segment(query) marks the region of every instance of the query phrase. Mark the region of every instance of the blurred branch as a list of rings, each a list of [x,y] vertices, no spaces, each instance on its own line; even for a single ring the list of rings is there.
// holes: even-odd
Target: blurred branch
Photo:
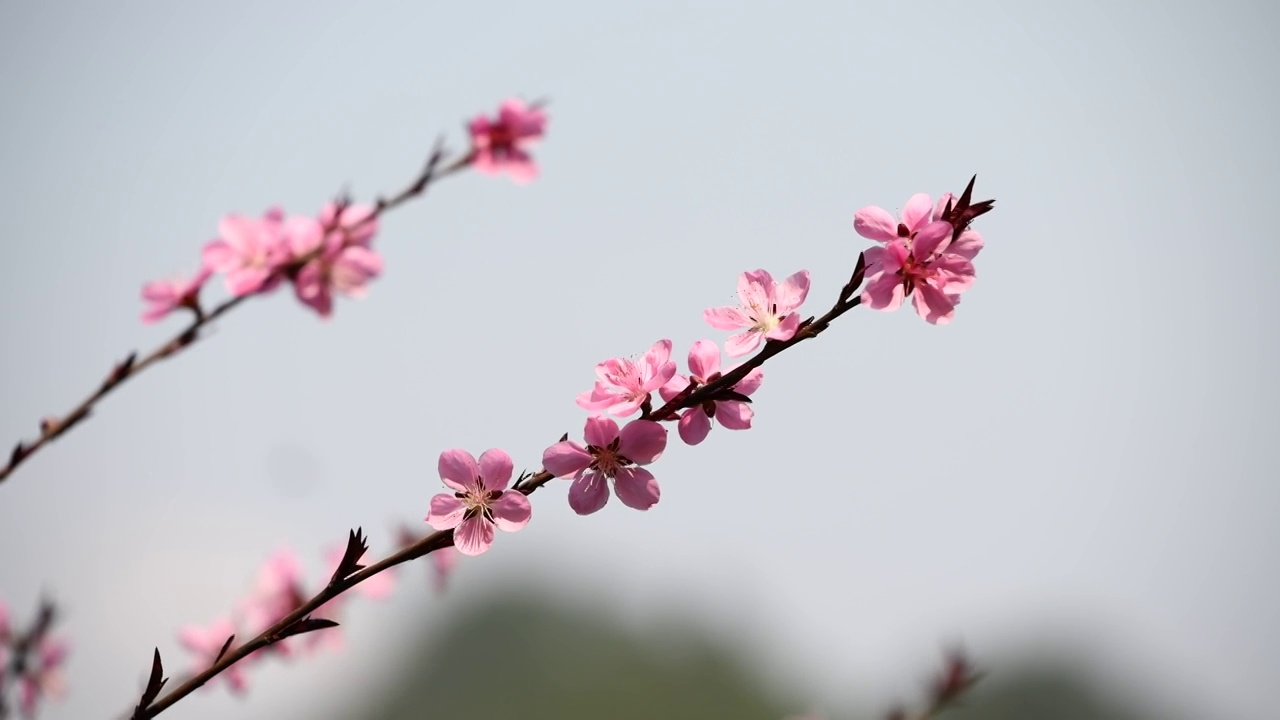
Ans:
[[[0,483],[4,482],[19,466],[42,448],[88,418],[99,402],[130,379],[160,361],[175,355],[200,339],[200,330],[248,299],[252,294],[227,299],[206,313],[195,307],[195,317],[187,327],[140,359],[138,351],[132,352],[114,366],[98,387],[71,411],[60,417],[47,417],[40,421],[40,437],[30,442],[20,441],[13,447],[6,465],[0,469]],[[442,168],[445,157],[442,141],[438,140],[422,170],[409,185],[391,198],[380,197],[369,215],[344,231],[349,233],[407,202],[424,194],[431,184],[466,167],[473,157],[470,153]],[[287,267],[277,269],[274,274],[283,276],[292,268],[322,251],[318,248]],[[334,223],[338,222],[339,213],[335,213]],[[337,228],[326,228],[327,233]]]

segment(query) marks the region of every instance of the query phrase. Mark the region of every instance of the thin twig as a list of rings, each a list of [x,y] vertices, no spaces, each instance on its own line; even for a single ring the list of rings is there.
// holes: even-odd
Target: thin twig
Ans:
[[[227,299],[206,313],[196,308],[194,318],[187,327],[140,359],[136,352],[130,354],[113,368],[98,388],[84,399],[79,405],[62,417],[48,417],[40,422],[41,436],[30,442],[19,441],[12,450],[7,465],[0,469],[0,483],[4,482],[22,463],[46,445],[89,417],[98,402],[130,379],[161,360],[171,357],[200,340],[200,330],[254,295],[243,295]],[[425,193],[430,184],[466,167],[472,156],[467,154],[445,167],[439,167],[446,157],[442,142],[438,140],[423,169],[407,187],[391,198],[379,198],[370,214],[344,231],[350,233],[385,213]],[[310,258],[304,256],[290,265],[295,266]],[[283,276],[288,270],[281,268],[276,274]],[[336,212],[334,222],[339,222]]]

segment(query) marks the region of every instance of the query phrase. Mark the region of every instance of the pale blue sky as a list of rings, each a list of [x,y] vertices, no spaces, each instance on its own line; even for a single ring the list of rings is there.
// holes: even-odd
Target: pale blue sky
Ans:
[[[347,654],[263,672],[255,699],[240,705],[215,692],[185,701],[175,718],[272,717],[342,704],[320,691],[351,667],[394,662],[401,621],[435,622],[513,573],[545,593],[587,594],[628,618],[644,619],[687,604],[718,632],[750,639],[762,671],[811,689],[816,704],[839,705],[851,682],[872,699],[907,695],[945,642],[961,637],[981,659],[1045,636],[1090,652],[1099,675],[1206,718],[1258,718],[1275,709],[1270,689],[1280,668],[1279,488],[1267,446],[1277,427],[1277,356],[1269,272],[1280,258],[1266,217],[1277,193],[1277,6],[1266,3],[483,3],[228,2],[0,4],[0,197],[5,197],[0,439],[30,437],[40,416],[66,410],[128,349],[156,344],[176,327],[140,325],[142,282],[192,268],[223,212],[312,211],[343,186],[362,199],[401,187],[441,130],[461,149],[463,119],[510,96],[550,97],[551,124],[536,185],[464,175],[388,219],[377,242],[388,268],[364,302],[343,302],[325,325],[283,293],[237,311],[197,350],[140,378],[0,487],[0,594],[22,611],[45,589],[67,606],[72,695],[47,718],[105,717],[132,700],[154,644],[181,666],[174,628],[211,619],[241,596],[266,553],[287,542],[314,556],[353,525],[370,527],[382,552],[391,522],[424,516],[440,449],[505,447],[525,467],[584,418],[572,398],[591,384],[593,363],[672,337],[682,358],[692,340],[725,337],[701,323],[701,309],[730,301],[739,271],[812,269],[811,309],[827,308],[865,243],[852,232],[852,212],[871,203],[895,210],[913,193],[957,190],[976,171],[980,197],[996,196],[975,284],[950,328],[932,328],[908,313],[853,312],[821,339],[768,364],[752,433],[716,432],[699,448],[673,447],[656,466],[664,500],[646,515],[612,504],[586,520],[571,514],[561,484],[534,496],[534,522],[461,571],[453,596],[428,600],[417,582],[380,614],[356,613]]]

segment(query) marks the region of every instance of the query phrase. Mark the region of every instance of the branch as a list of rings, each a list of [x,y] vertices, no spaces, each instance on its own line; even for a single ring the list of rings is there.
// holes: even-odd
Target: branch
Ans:
[[[225,300],[207,313],[196,307],[194,318],[187,327],[140,359],[137,351],[132,352],[114,366],[96,390],[90,394],[77,406],[62,417],[47,417],[40,422],[40,436],[31,442],[19,441],[11,451],[7,465],[0,469],[0,483],[4,482],[22,463],[42,448],[90,416],[98,402],[129,380],[161,360],[171,357],[201,339],[200,330],[253,296],[243,295]],[[467,154],[445,167],[440,167],[445,158],[442,140],[438,140],[422,170],[408,186],[391,198],[380,197],[369,215],[345,230],[351,232],[407,202],[424,194],[431,184],[466,167],[472,159],[472,154]],[[305,256],[289,266],[296,266],[312,258]],[[275,273],[283,277],[291,268],[282,268]],[[335,213],[335,224],[340,213]],[[337,228],[326,228],[327,232]]]

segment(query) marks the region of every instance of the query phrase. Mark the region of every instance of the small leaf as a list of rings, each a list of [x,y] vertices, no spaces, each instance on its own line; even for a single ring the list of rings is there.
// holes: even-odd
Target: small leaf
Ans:
[[[729,400],[741,402],[750,404],[752,402],[751,398],[730,388],[717,392],[716,395],[715,400],[720,401]]]
[[[842,289],[839,298],[841,303],[848,301],[861,285],[864,280],[866,271],[865,253],[860,253],[857,260],[853,273],[849,281]]]
[[[330,580],[331,585],[346,579],[365,567],[358,562],[368,549],[367,540],[363,535],[361,527],[350,531],[347,545],[342,558],[338,566],[335,570]]]
[[[149,679],[136,710],[135,714],[146,710],[158,696],[168,679],[163,676],[163,667],[160,654],[156,647],[153,657],[153,663]]]
[[[320,618],[312,618],[308,617],[297,622],[281,631],[272,642],[278,642],[289,637],[329,628],[338,627],[339,623],[331,620]]]
[[[226,640],[213,661],[215,665],[221,659],[229,650],[236,636],[232,635]]]

